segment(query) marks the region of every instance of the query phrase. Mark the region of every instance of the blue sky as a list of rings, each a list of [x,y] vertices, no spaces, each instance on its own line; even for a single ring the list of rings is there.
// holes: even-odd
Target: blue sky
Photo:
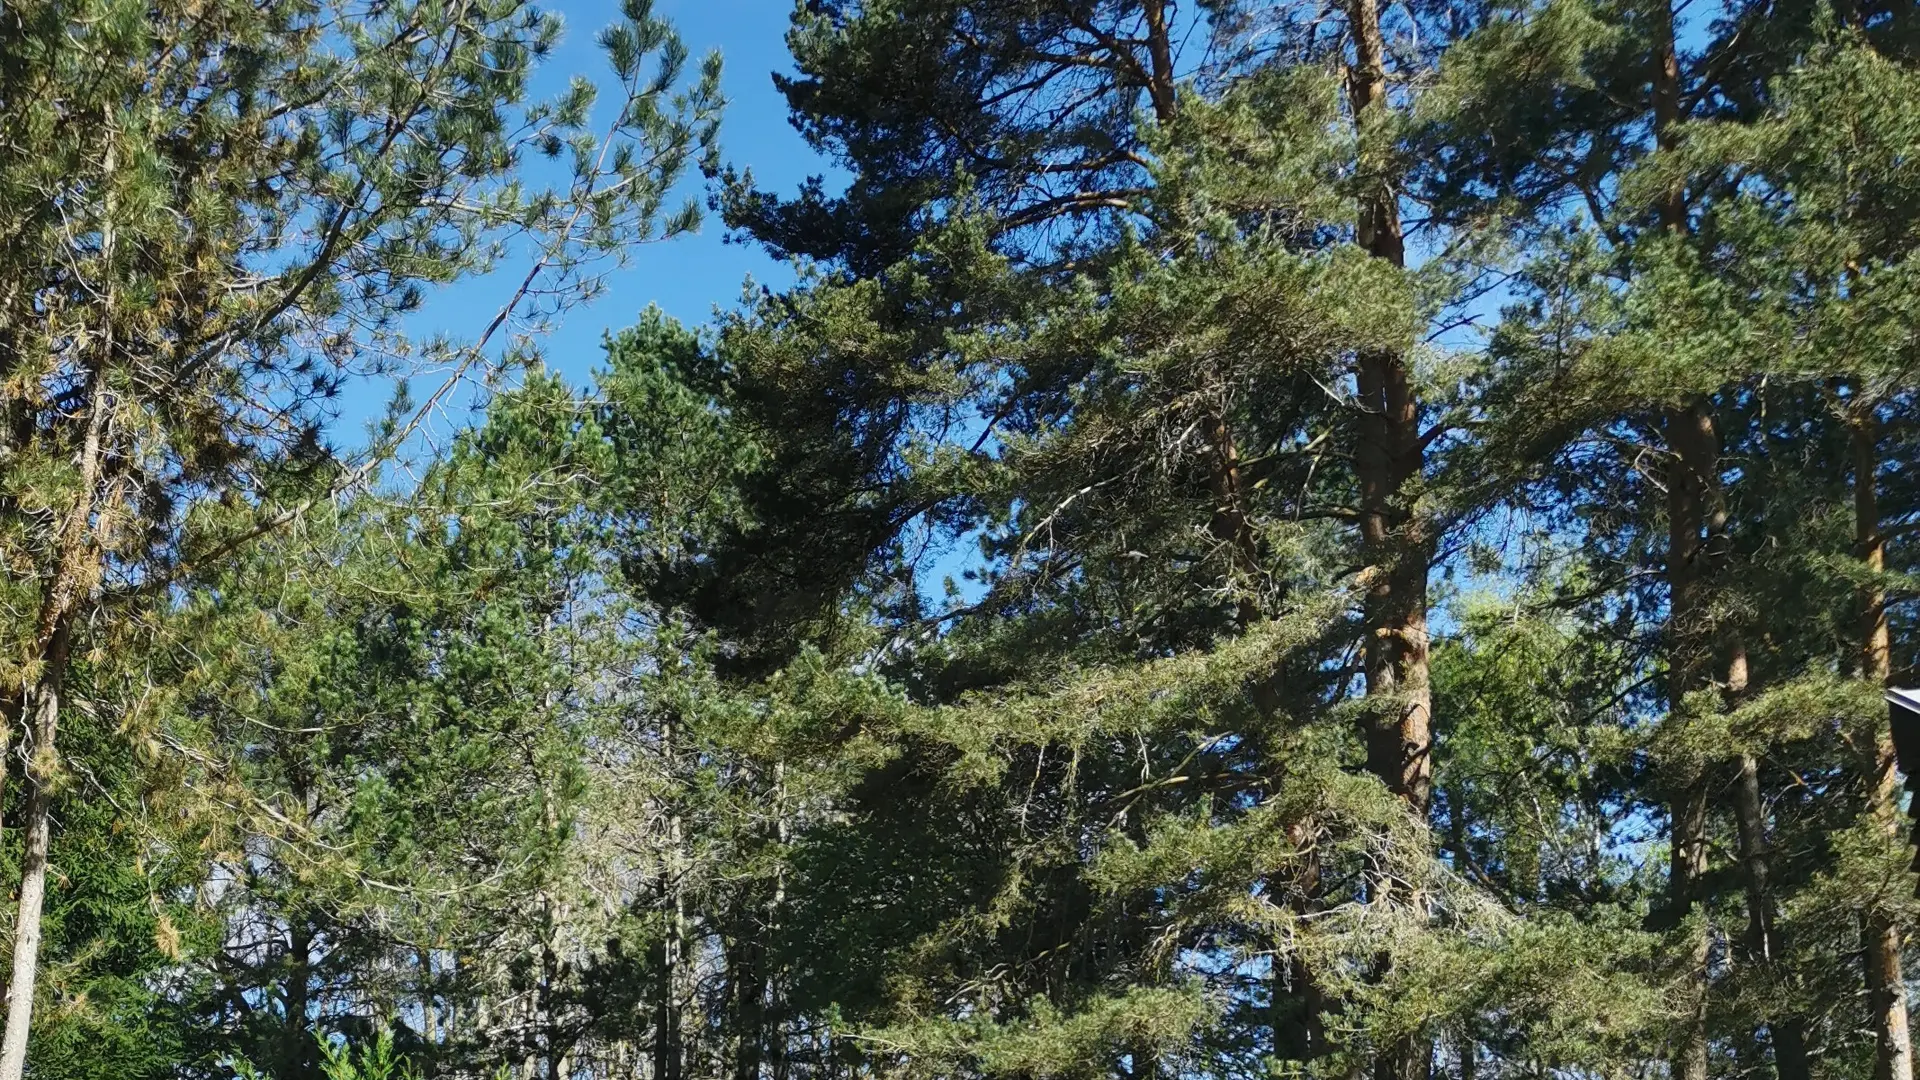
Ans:
[[[772,85],[771,72],[791,69],[784,38],[792,8],[789,0],[655,0],[655,10],[673,22],[696,58],[717,47],[724,61],[724,91],[729,103],[722,122],[721,140],[728,163],[751,168],[762,187],[789,192],[808,175],[831,171],[788,124],[785,102]],[[699,235],[645,249],[637,255],[634,266],[616,276],[608,292],[589,309],[576,311],[549,343],[549,363],[571,375],[584,375],[597,357],[601,330],[627,325],[651,302],[689,324],[707,321],[715,305],[732,306],[745,276],[778,285],[791,280],[791,271],[750,246],[722,243],[722,230],[710,214]],[[593,37],[620,16],[618,0],[560,0],[552,6],[567,20],[567,37],[543,71],[555,89],[576,71],[598,79],[606,66]]]
[[[720,131],[724,157],[729,164],[751,169],[760,187],[789,193],[810,174],[836,174],[788,125],[785,103],[772,84],[771,72],[791,69],[784,38],[792,8],[790,0],[655,0],[655,11],[673,22],[695,58],[717,48],[723,55],[726,108]],[[602,333],[630,325],[650,303],[692,326],[709,323],[715,309],[735,306],[746,278],[777,287],[793,280],[793,269],[749,245],[724,243],[720,223],[709,213],[699,234],[638,249],[630,266],[611,275],[606,292],[586,306],[572,309],[541,343],[546,364],[581,386],[600,362]],[[549,7],[563,16],[567,29],[561,45],[540,69],[535,90],[544,95],[556,94],[577,73],[605,85],[607,65],[595,39],[599,31],[619,18],[619,0],[558,0]],[[522,261],[484,279],[465,281],[430,297],[413,323],[417,333],[441,331],[457,339],[471,339],[505,300],[527,265]],[[364,423],[380,413],[392,391],[386,382],[370,380],[350,388],[333,432],[343,448],[362,444]],[[430,427],[436,437],[471,418],[469,407],[457,403]],[[413,381],[416,398],[431,392],[442,376],[426,372]],[[696,174],[684,194],[701,195]],[[471,402],[472,394],[462,394],[456,402]]]

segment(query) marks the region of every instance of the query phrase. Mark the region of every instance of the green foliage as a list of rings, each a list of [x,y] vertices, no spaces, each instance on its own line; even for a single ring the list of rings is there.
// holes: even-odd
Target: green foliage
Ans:
[[[1906,7],[1583,0],[1300,10],[1258,1],[824,0],[795,8],[783,90],[801,133],[850,178],[772,194],[714,156],[717,79],[643,3],[600,36],[611,77],[524,100],[557,21],[520,4],[135,8],[11,9],[0,32],[0,99],[22,104],[0,158],[0,420],[0,598],[14,613],[0,695],[26,778],[0,798],[9,825],[45,794],[57,811],[32,1076],[227,1077],[246,1060],[276,1080],[1050,1078],[1423,1078],[1891,1076],[1878,971],[1912,966],[1916,904],[1880,690],[1914,672],[1916,160],[1920,91]],[[802,261],[797,281],[691,329],[652,309],[606,338],[590,386],[574,387],[495,335],[594,294],[603,260],[694,226],[675,185],[699,165],[740,237]],[[405,485],[371,483],[374,462],[421,430],[401,398],[362,463],[340,461],[319,437],[350,366],[500,371],[477,422],[426,448]],[[500,315],[456,342],[406,338],[424,292],[524,257],[534,268]],[[527,152],[559,162],[544,192],[519,170]],[[18,879],[28,863],[11,827],[0,861]],[[1400,769],[1431,766],[1430,800]]]
[[[419,1080],[420,1073],[401,1055],[396,1052],[391,1033],[383,1028],[371,1041],[357,1048],[342,1043],[320,1040],[322,1074],[326,1080]],[[242,1059],[232,1063],[237,1080],[268,1080],[252,1065]]]

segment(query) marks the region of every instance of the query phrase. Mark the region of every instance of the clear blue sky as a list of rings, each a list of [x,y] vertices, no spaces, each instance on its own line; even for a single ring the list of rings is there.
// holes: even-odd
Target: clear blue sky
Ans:
[[[829,163],[815,155],[787,122],[785,102],[772,85],[771,72],[791,69],[784,39],[792,9],[790,0],[655,0],[655,11],[673,22],[696,59],[714,48],[723,53],[726,108],[720,137],[726,162],[751,169],[760,187],[788,193],[810,174],[838,175]],[[630,325],[651,302],[689,325],[708,324],[716,307],[729,308],[737,304],[745,278],[778,287],[792,281],[791,267],[767,258],[756,246],[723,243],[721,225],[709,213],[699,234],[639,249],[631,265],[609,278],[607,291],[588,306],[573,309],[541,344],[547,365],[581,386],[600,361],[602,332]],[[595,35],[619,18],[619,0],[553,0],[548,7],[563,16],[567,29],[561,45],[542,66],[535,87],[543,96],[557,93],[575,73],[605,85],[607,66]],[[431,297],[413,323],[417,332],[442,331],[460,340],[475,337],[524,272],[525,262],[484,279],[463,282]],[[387,383],[368,381],[350,389],[333,432],[342,448],[362,445],[364,424],[381,412],[392,390]],[[431,427],[436,442],[452,425],[470,422],[471,394],[462,394]],[[412,383],[417,398],[431,392],[441,377],[427,372]],[[696,173],[684,194],[701,195]]]

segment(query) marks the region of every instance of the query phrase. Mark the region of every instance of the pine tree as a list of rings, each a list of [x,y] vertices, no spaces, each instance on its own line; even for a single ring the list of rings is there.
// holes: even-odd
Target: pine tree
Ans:
[[[373,459],[331,476],[318,428],[351,366],[414,354],[400,326],[426,290],[496,266],[515,231],[541,238],[523,285],[467,347],[425,343],[420,357],[471,369],[507,316],[522,309],[538,284],[562,297],[592,283],[594,258],[692,219],[661,210],[671,184],[711,140],[717,66],[680,91],[684,49],[639,5],[605,38],[625,94],[606,137],[587,132],[592,89],[583,81],[556,103],[526,103],[527,75],[558,33],[556,20],[522,4],[150,7],[109,2],[86,7],[31,5],[8,19],[1,92],[16,117],[0,154],[0,190],[13,212],[0,267],[5,343],[5,488],[0,494],[12,602],[29,611],[7,646],[6,738],[28,764],[8,1021],[0,1050],[0,1078],[22,1075],[36,993],[54,804],[66,779],[55,741],[71,667],[96,650],[126,647],[127,612],[161,601],[172,583],[299,512],[270,504],[288,484],[345,486],[366,476]],[[518,182],[519,157],[530,150],[571,157],[573,179],[548,192]]]
[[[1807,664],[1764,619],[1765,575],[1781,536],[1770,515],[1796,504],[1775,483],[1780,409],[1804,408],[1805,395],[1768,385],[1784,321],[1747,303],[1738,288],[1756,281],[1738,264],[1755,190],[1720,133],[1773,109],[1780,75],[1818,38],[1817,12],[1730,7],[1697,50],[1682,48],[1673,9],[1585,9],[1567,5],[1514,20],[1495,19],[1459,47],[1450,99],[1458,110],[1436,129],[1445,171],[1435,175],[1442,202],[1469,194],[1484,209],[1504,199],[1522,235],[1552,245],[1529,310],[1515,309],[1512,377],[1535,386],[1512,401],[1512,446],[1529,471],[1572,494],[1597,547],[1626,568],[1664,562],[1665,594],[1641,595],[1642,611],[1664,613],[1668,735],[1651,748],[1663,758],[1670,819],[1669,919],[1698,911],[1674,948],[1687,989],[1670,1047],[1675,1073],[1703,1077],[1710,1068],[1712,995],[1739,990],[1709,986],[1716,900],[1706,853],[1717,814],[1732,818],[1746,908],[1743,946],[1762,980],[1784,988],[1794,967],[1778,916],[1783,875],[1761,791],[1761,760],[1785,749],[1762,733],[1758,745],[1715,745],[1718,713],[1740,711]],[[1757,1020],[1781,1076],[1809,1075],[1808,1012],[1784,990],[1761,996]],[[1663,459],[1665,466],[1638,481],[1638,462]],[[1728,791],[1730,806],[1713,806],[1713,791]],[[1467,133],[1461,121],[1486,128],[1485,138]],[[1574,198],[1585,213],[1561,209]]]
[[[1220,653],[1220,670],[1193,678],[1250,695],[1232,703],[1203,696],[1221,729],[1196,743],[1153,728],[1165,749],[1105,762],[1115,792],[1194,765],[1245,775],[1246,788],[1156,791],[1151,802],[1205,819],[1207,805],[1276,799],[1296,732],[1346,694],[1335,642],[1362,643],[1378,715],[1370,767],[1423,818],[1426,810],[1425,593],[1437,523],[1423,499],[1427,446],[1447,429],[1412,397],[1421,285],[1402,274],[1393,121],[1384,115],[1386,57],[1374,14],[1365,73],[1344,101],[1327,73],[1236,37],[1263,12],[1235,9],[1213,25],[1219,63],[1182,72],[1170,7],[1147,5],[838,5],[801,15],[792,39],[803,76],[783,83],[801,130],[856,171],[844,198],[809,189],[789,203],[736,185],[730,219],[774,248],[826,260],[820,276],[728,328],[722,350],[742,373],[742,413],[765,432],[784,496],[829,452],[844,460],[809,503],[847,506],[848,532],[830,535],[771,500],[753,505],[762,522],[805,521],[794,565],[845,567],[807,602],[825,619],[849,592],[894,628],[887,669],[928,703],[1070,694],[1052,673],[1064,665],[1123,682],[1138,663]],[[1248,1054],[1317,1055],[1325,1040],[1279,1033],[1316,1025],[1329,993],[1281,946],[1265,980],[1232,968],[1233,1025]],[[913,554],[926,541],[976,532],[988,564],[980,603],[929,612]],[[1278,863],[1243,886],[1297,917],[1393,891],[1386,876],[1365,889],[1307,860]],[[1100,953],[1115,959],[1073,971],[1048,997],[1096,1015],[1094,986],[1166,982],[1177,966],[1126,968],[1159,915],[1148,901]],[[1088,777],[1101,736],[1012,729],[990,736],[1011,776],[1033,772],[1035,790],[1066,783],[1047,762]],[[1365,614],[1351,629],[1301,641],[1291,620],[1329,617],[1341,549],[1360,549]],[[1306,850],[1319,830],[1349,827],[1348,806],[1316,822],[1305,795],[1280,821],[1261,824]],[[1072,886],[1033,917],[1092,935],[1095,907]],[[1177,1070],[1182,1048],[1148,1039],[1127,1068]],[[1045,819],[1070,833],[1098,794],[1073,789]],[[1414,1067],[1417,1049],[1356,1041],[1346,1051],[1377,1054],[1386,1072]],[[1235,638],[1284,646],[1234,682]],[[1396,831],[1395,868],[1429,858],[1428,841]],[[1346,140],[1326,134],[1342,107],[1367,113]],[[763,408],[757,385],[819,387]],[[1122,834],[1128,844],[1153,843],[1145,805]],[[746,558],[763,567],[782,533],[766,530]],[[1382,955],[1368,999],[1391,996]],[[1199,922],[1168,933],[1250,935]],[[995,873],[1021,880],[1039,870],[1014,861]],[[1326,390],[1359,377],[1355,398]],[[1068,887],[1080,869],[1047,866]]]
[[[1882,98],[1906,73],[1877,50],[1896,46],[1871,40],[1854,27],[1833,27],[1807,61],[1779,80],[1771,109],[1750,124],[1704,127],[1683,161],[1730,160],[1752,171],[1756,191],[1724,216],[1729,271],[1749,287],[1743,318],[1768,330],[1773,355],[1753,362],[1800,386],[1807,431],[1831,449],[1806,475],[1786,481],[1798,490],[1814,490],[1851,521],[1850,546],[1832,536],[1804,538],[1833,556],[1859,559],[1854,588],[1828,597],[1835,640],[1807,642],[1809,659],[1884,685],[1892,673],[1884,578],[1887,550],[1882,533],[1882,417],[1900,414],[1906,355],[1903,332],[1891,330],[1902,319],[1883,306],[1887,284],[1899,292],[1902,258],[1885,241],[1911,228],[1908,194],[1889,164],[1913,144],[1915,123],[1902,107]],[[1898,915],[1870,904],[1863,917],[1865,981],[1872,1001],[1876,1076],[1911,1074],[1905,995],[1889,989],[1904,984]],[[1877,733],[1853,746],[1852,769],[1870,828],[1894,833],[1889,744]],[[1850,117],[1844,149],[1828,141],[1835,115]],[[1871,716],[1859,718],[1871,730],[1880,726]],[[1765,942],[1765,928],[1756,921],[1755,935]],[[1862,883],[1866,896],[1882,891]]]

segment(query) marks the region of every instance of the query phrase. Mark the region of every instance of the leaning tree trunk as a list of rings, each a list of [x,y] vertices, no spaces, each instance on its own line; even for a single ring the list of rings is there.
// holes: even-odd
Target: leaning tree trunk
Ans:
[[[1863,677],[1885,685],[1891,676],[1891,643],[1885,592],[1878,579],[1885,569],[1885,540],[1881,530],[1877,490],[1878,458],[1878,425],[1870,407],[1852,418],[1850,437],[1853,450],[1856,546],[1871,579],[1861,593],[1861,670]],[[1912,1048],[1901,947],[1903,930],[1882,905],[1876,905],[1864,922],[1866,980],[1876,1041],[1874,1080],[1913,1080]],[[1890,733],[1882,731],[1866,754],[1862,769],[1872,817],[1892,836],[1900,835],[1898,797]]]

